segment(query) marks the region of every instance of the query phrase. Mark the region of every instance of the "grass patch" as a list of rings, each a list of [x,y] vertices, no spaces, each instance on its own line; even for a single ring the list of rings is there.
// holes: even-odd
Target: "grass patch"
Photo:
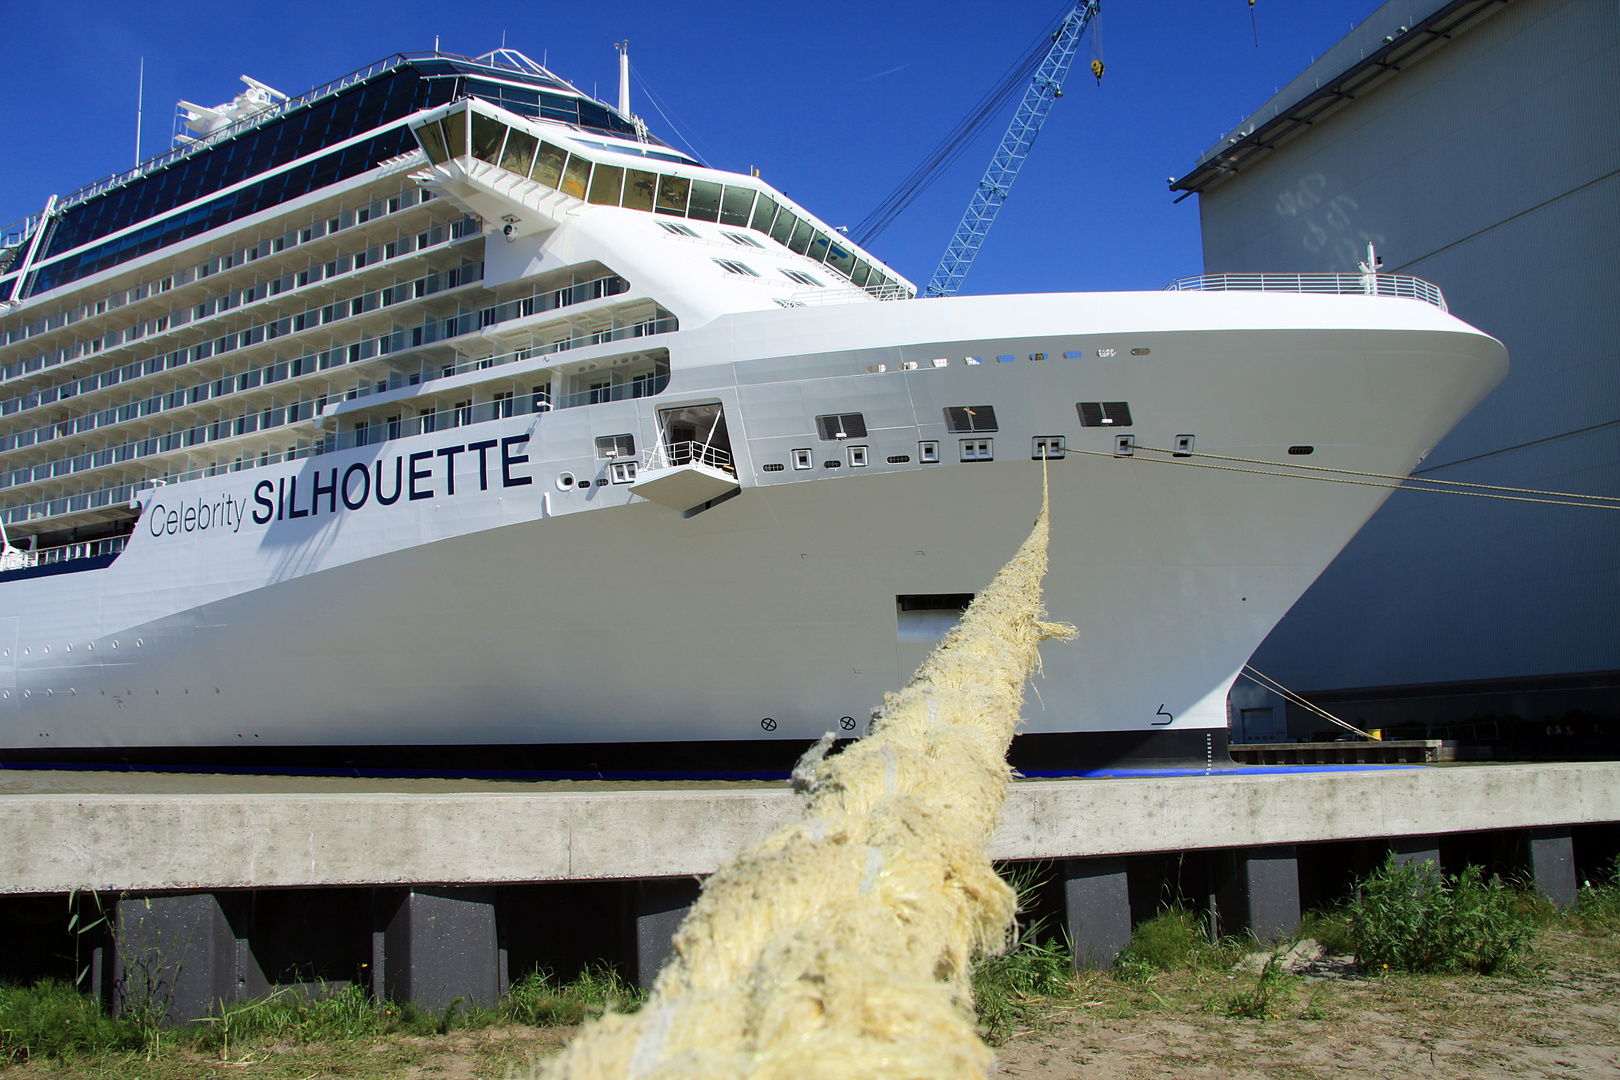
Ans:
[[[0,1062],[20,1063],[44,1059],[70,1060],[129,1052],[151,1057],[166,1050],[231,1060],[258,1048],[330,1046],[389,1036],[427,1037],[504,1025],[539,1027],[571,1026],[605,1011],[634,1011],[645,996],[610,967],[591,967],[569,983],[559,983],[543,971],[519,979],[500,1002],[491,1007],[468,1007],[458,998],[441,1011],[374,1000],[362,987],[350,986],[311,996],[287,988],[256,1000],[234,1004],[194,1025],[163,1031],[139,1015],[108,1017],[96,1002],[65,981],[45,981],[27,989],[0,984]]]
[[[1177,903],[1170,906],[1135,928],[1130,941],[1116,960],[1115,973],[1118,978],[1142,980],[1154,973],[1192,969],[1209,970],[1229,968],[1243,955],[1244,947],[1236,939],[1226,938],[1211,943],[1205,918]]]
[[[27,988],[0,984],[0,1062],[20,1063],[42,1058],[72,1058],[92,1054],[144,1048],[144,1033],[138,1024],[106,1017],[98,1005],[66,981],[48,980]]]
[[[1510,888],[1498,879],[1485,880],[1480,866],[1470,866],[1454,877],[1444,874],[1431,861],[1398,863],[1393,853],[1384,864],[1361,882],[1345,913],[1356,957],[1367,972],[1460,973],[1492,974],[1514,969],[1538,930],[1558,915],[1544,899]]]

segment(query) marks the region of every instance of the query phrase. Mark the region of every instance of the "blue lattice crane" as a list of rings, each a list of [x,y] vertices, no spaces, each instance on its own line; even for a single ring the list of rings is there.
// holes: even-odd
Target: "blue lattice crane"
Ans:
[[[1012,186],[1063,85],[1085,30],[1098,12],[1100,0],[1081,0],[1067,15],[1053,38],[1053,43],[1030,82],[1021,103],[924,293],[929,297],[947,297],[957,293]],[[1092,69],[1100,80],[1102,68],[1100,60],[1093,60]]]

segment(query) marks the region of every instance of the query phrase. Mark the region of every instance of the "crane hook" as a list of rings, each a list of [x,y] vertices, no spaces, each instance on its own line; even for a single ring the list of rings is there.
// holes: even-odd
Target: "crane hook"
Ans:
[[[1104,72],[1104,62],[1100,59],[1093,59],[1090,66],[1099,86]]]

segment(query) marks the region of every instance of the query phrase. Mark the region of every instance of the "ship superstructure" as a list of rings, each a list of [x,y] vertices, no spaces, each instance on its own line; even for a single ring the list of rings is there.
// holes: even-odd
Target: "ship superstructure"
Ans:
[[[791,750],[828,730],[858,736],[870,706],[903,680],[1022,537],[1048,475],[1054,504],[1050,612],[1081,627],[1081,643],[1049,661],[1030,732],[1097,748],[1096,761],[1137,754],[1213,759],[1224,736],[1226,690],[1254,647],[1389,492],[1282,476],[1300,454],[1336,468],[1404,474],[1506,370],[1501,345],[1450,317],[1432,285],[1386,275],[1195,282],[1191,292],[916,299],[912,284],[761,179],[713,169],[655,139],[629,110],[598,103],[517,52],[478,57],[399,56],[295,99],[255,83],[230,107],[183,106],[184,141],[168,154],[64,198],[5,234],[0,339],[0,747],[20,756],[237,755],[328,748],[345,762],[390,747],[470,747],[538,768],[607,753],[559,747],[700,746]],[[1172,467],[1208,452],[1279,464],[1277,469]]]

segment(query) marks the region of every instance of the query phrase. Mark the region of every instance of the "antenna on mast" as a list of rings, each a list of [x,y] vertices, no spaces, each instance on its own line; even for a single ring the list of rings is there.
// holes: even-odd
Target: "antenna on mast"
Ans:
[[[144,91],[144,55],[140,60],[138,84],[137,115],[137,127],[135,143],[135,165],[139,166],[141,159],[141,133]]]
[[[619,51],[619,63],[618,112],[627,118],[631,115],[630,110],[630,87],[628,53],[628,39],[615,44],[615,48]]]

